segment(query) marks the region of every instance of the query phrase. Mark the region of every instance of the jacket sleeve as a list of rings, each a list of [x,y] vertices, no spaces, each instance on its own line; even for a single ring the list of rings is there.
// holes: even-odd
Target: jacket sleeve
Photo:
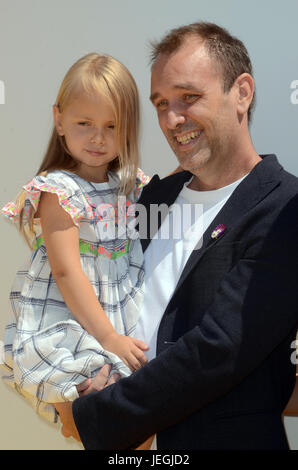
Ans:
[[[200,324],[180,338],[176,343],[132,375],[101,391],[77,399],[73,405],[74,418],[83,443],[86,449],[126,449],[144,440],[154,433],[173,425],[228,392],[261,364],[281,342],[285,340],[298,323],[298,291],[297,287],[298,271],[298,200],[296,196],[281,212],[266,237],[255,237],[249,244],[244,256],[223,278],[211,305],[205,313]]]

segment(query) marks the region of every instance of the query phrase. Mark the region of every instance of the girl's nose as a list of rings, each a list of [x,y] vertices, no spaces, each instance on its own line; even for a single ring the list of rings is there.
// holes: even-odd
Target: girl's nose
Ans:
[[[104,143],[104,135],[102,130],[97,129],[93,134],[90,140],[91,142],[99,145]]]

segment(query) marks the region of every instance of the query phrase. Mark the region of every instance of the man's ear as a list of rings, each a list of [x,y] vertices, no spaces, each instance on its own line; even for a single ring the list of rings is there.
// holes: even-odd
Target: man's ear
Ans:
[[[244,73],[237,77],[234,83],[236,90],[237,110],[240,115],[243,115],[248,112],[249,107],[252,101],[254,93],[254,79],[249,73]]]
[[[63,136],[64,134],[62,123],[62,115],[59,110],[58,106],[55,103],[52,108],[53,112],[53,116],[54,122],[57,132],[60,136]]]

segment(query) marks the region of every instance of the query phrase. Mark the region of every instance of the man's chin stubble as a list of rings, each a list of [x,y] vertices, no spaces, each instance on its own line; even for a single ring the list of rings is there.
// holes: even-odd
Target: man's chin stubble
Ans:
[[[196,154],[195,153],[192,157],[191,155],[186,155],[182,158],[178,156],[180,155],[176,155],[181,167],[185,170],[195,174],[201,170],[203,169],[210,159],[210,151],[206,149],[206,152],[200,152],[200,155]]]

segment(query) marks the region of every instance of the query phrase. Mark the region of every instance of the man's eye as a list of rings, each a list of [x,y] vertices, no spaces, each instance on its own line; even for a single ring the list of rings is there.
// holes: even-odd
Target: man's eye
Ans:
[[[155,105],[157,109],[164,108],[166,107],[168,103],[167,100],[162,100],[158,102]]]
[[[188,102],[189,103],[196,101],[199,97],[199,95],[195,94],[187,94],[185,95],[184,96],[184,101]]]

